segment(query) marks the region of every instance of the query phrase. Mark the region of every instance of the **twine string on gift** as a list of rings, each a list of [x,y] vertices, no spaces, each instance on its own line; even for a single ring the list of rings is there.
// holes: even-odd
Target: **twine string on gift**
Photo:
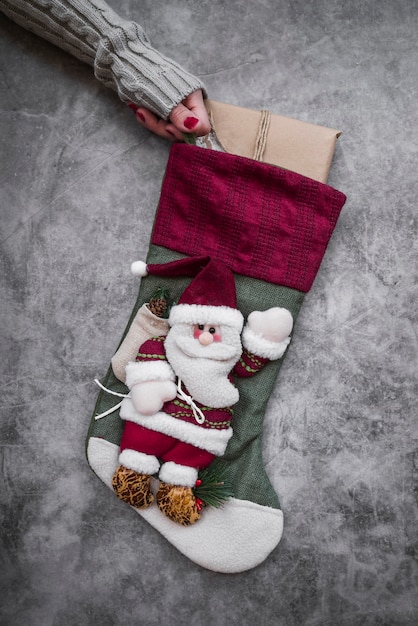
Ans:
[[[261,110],[261,114],[257,137],[256,136],[255,148],[253,158],[254,160],[261,161],[263,157],[265,151],[270,124],[271,118],[271,112],[267,110]]]

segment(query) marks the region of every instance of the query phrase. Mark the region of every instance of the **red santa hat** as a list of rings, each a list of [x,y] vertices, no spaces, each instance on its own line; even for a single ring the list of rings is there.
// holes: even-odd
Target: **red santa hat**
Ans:
[[[234,327],[240,332],[243,326],[243,317],[237,308],[235,281],[232,271],[224,264],[212,257],[207,256],[203,257],[189,257],[179,260],[163,264],[146,264],[141,261],[133,263],[131,269],[134,275],[143,277],[149,274],[170,278],[186,276],[194,278],[180,297],[178,303],[172,307],[169,318],[170,326],[179,323],[225,325]]]

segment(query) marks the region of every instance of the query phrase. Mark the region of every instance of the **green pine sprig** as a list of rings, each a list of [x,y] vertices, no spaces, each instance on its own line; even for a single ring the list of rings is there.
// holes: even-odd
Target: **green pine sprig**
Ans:
[[[211,506],[215,508],[221,507],[227,499],[233,496],[232,486],[227,479],[226,474],[226,466],[212,465],[207,468],[199,472],[197,484],[193,489],[193,493],[197,499],[201,500],[204,505]]]
[[[195,145],[196,143],[196,135],[193,133],[182,133],[183,137],[184,143],[191,145]]]

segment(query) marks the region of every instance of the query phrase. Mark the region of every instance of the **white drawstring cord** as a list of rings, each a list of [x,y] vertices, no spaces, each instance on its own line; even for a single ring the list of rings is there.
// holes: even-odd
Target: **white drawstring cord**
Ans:
[[[205,420],[205,417],[203,413],[200,409],[195,403],[192,397],[187,395],[181,388],[182,380],[178,378],[177,388],[178,392],[177,391],[177,396],[186,402],[191,408],[193,412],[193,415],[197,423],[203,424]]]
[[[178,378],[177,389],[177,396],[181,399],[185,401],[191,408],[195,419],[198,424],[203,424],[205,420],[205,416],[199,407],[195,403],[192,397],[187,395],[181,388],[182,382],[180,378]],[[111,390],[107,388],[100,383],[98,379],[94,379],[94,382],[104,391],[112,395],[123,398],[129,398],[131,394],[122,394]],[[114,412],[120,408],[122,404],[123,400],[118,404],[106,411],[100,414],[95,416],[95,420],[98,420]]]
[[[116,392],[113,391],[107,388],[100,383],[98,379],[94,379],[94,382],[104,391],[112,395],[123,398],[129,398],[131,394],[123,394]],[[123,400],[116,405],[108,410],[100,414],[95,416],[95,420],[98,420],[114,412],[120,408],[121,407]]]

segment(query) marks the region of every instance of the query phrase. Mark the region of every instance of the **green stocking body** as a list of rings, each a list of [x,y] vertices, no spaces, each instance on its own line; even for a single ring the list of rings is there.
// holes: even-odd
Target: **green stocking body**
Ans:
[[[223,196],[226,207],[216,228],[216,255],[234,270],[238,308],[246,319],[252,311],[280,307],[288,309],[296,320],[305,295],[315,275],[345,197],[326,186],[292,173],[286,179],[286,202],[282,201],[283,193],[269,177],[270,170],[263,170],[254,183],[239,172],[243,159],[237,164],[232,156],[231,168],[221,181],[226,190],[216,196],[216,206],[209,201],[209,210],[215,211],[211,221],[216,221],[216,212]],[[236,379],[240,401],[234,406],[233,433],[223,457],[215,460],[213,465],[219,464],[232,491],[232,497],[219,509],[205,507],[197,524],[184,528],[167,519],[153,506],[139,513],[190,559],[209,569],[230,573],[247,570],[261,563],[280,541],[283,525],[283,518],[278,497],[264,469],[262,454],[263,446],[263,422],[268,401],[276,381],[283,359],[270,362],[251,379]],[[166,263],[197,253],[193,228],[204,228],[202,224],[207,207],[199,213],[204,199],[197,183],[193,187],[193,181],[202,168],[201,152],[212,152],[189,146],[175,147],[174,161],[169,165],[156,224],[146,262],[156,264]],[[110,410],[120,401],[106,391],[100,391],[87,437],[87,457],[92,468],[109,487],[118,461],[119,445],[123,430],[123,423],[116,410],[97,420],[95,417]],[[138,297],[122,341],[129,331],[138,311],[162,285],[168,291],[175,302],[190,282],[190,278],[163,278],[149,275],[142,279]],[[240,239],[241,225],[251,219],[241,210],[242,204],[251,205],[251,194],[261,192],[253,186],[272,187],[271,195],[278,202],[265,201],[262,207],[263,215],[253,217],[259,229],[251,225],[244,243]],[[188,185],[193,199],[173,235],[164,204],[167,197],[170,211],[178,215],[174,188]],[[125,395],[129,390],[110,367],[103,383],[108,390]],[[256,240],[251,256],[255,263],[236,265],[240,250],[247,249],[251,229]],[[188,180],[171,175],[181,164],[182,155],[187,156]],[[200,254],[214,254],[213,238],[206,243],[204,236],[199,243]],[[214,165],[210,154],[207,170],[216,177],[224,177]],[[277,248],[282,255],[276,271],[270,267]],[[241,183],[231,192],[230,179],[235,175]],[[225,214],[236,230],[225,228]],[[189,229],[191,233],[180,242],[179,235]],[[198,163],[190,165],[190,157],[197,155]],[[179,211],[183,211],[184,199],[178,201]],[[300,186],[305,190],[302,203],[300,199]],[[265,215],[267,224],[259,226]],[[271,169],[275,177],[275,167],[262,165]],[[308,202],[305,191],[310,188]],[[295,205],[295,211],[286,208]],[[265,266],[265,278],[261,277]]]

